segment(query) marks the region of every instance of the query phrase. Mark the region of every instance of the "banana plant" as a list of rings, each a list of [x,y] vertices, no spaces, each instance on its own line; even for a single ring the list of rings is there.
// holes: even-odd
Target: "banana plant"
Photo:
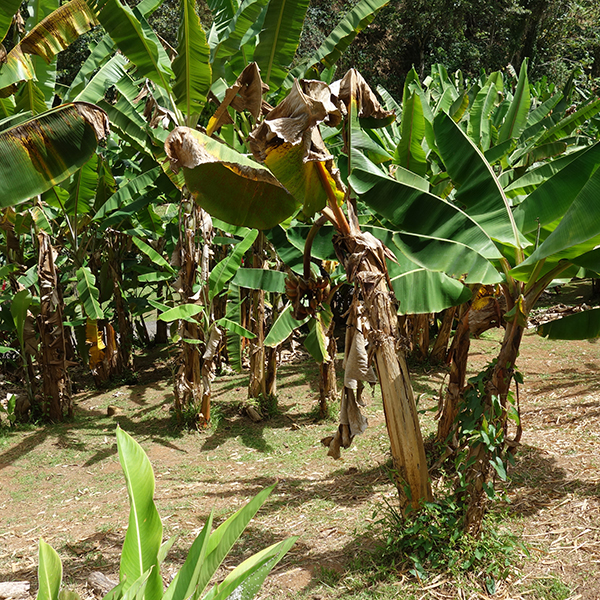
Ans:
[[[398,473],[398,486],[404,503],[412,502],[414,506],[431,497],[424,451],[414,400],[403,355],[396,354],[396,315],[387,285],[386,255],[393,256],[372,234],[360,230],[353,202],[346,195],[346,189],[319,133],[319,123],[335,126],[341,123],[342,114],[350,114],[349,121],[380,119],[390,121],[391,114],[384,111],[362,78],[351,70],[339,84],[335,95],[325,83],[314,81],[295,82],[290,92],[250,134],[250,147],[254,156],[265,166],[223,146],[200,132],[187,128],[176,128],[167,139],[165,147],[173,169],[183,171],[186,183],[200,204],[219,211],[218,217],[236,224],[271,228],[301,209],[309,218],[318,212],[331,221],[337,233],[334,245],[351,281],[360,289],[364,304],[354,306],[352,330],[361,332],[348,343],[349,348],[361,347],[360,360],[349,361],[349,373],[343,396],[343,425],[328,445],[332,447],[348,446],[354,436],[364,430],[365,422],[359,411],[361,381],[373,379],[365,360],[365,335],[375,336],[370,338],[383,395],[394,460]],[[312,313],[322,322],[323,315],[316,310],[311,298],[321,298],[322,281],[309,277],[297,279],[292,297],[295,318]],[[236,194],[231,198],[219,196],[219,202],[211,189],[202,185],[216,169]],[[323,321],[317,336],[324,342]],[[348,218],[340,207],[345,204],[348,208]]]
[[[544,289],[555,279],[576,274],[585,256],[590,260],[600,235],[598,221],[593,216],[593,199],[598,190],[600,146],[589,139],[568,155],[519,174],[508,163],[505,168],[512,171],[509,177],[497,172],[465,130],[447,113],[439,112],[433,121],[435,151],[451,185],[446,187],[447,200],[421,187],[407,177],[394,178],[365,159],[351,172],[350,183],[370,208],[385,219],[386,225],[400,231],[409,251],[427,266],[457,276],[448,269],[451,254],[447,252],[444,259],[447,266],[430,259],[436,246],[443,240],[464,243],[463,258],[475,251],[484,261],[463,262],[461,279],[478,283],[499,284],[507,305],[504,319],[506,331],[495,363],[485,377],[485,393],[482,400],[488,422],[498,424],[498,431],[506,431],[509,408],[508,396],[514,366],[529,313]],[[493,471],[484,442],[471,449],[468,497],[470,501],[464,525],[475,534],[479,531],[485,503],[485,490]],[[464,364],[449,387],[438,432],[439,439],[444,442],[456,432],[456,416],[460,409],[465,388]],[[526,120],[516,111],[522,124],[505,134],[512,145],[520,137]],[[462,346],[454,349],[454,360],[466,360],[467,353]],[[410,242],[407,233],[417,236],[428,235],[431,242]],[[501,412],[496,415],[492,409],[494,396],[500,399]],[[510,198],[508,193],[518,189],[518,202]],[[486,264],[486,269],[478,274],[475,265]],[[456,333],[468,347],[468,334],[464,337]],[[468,325],[468,311],[462,321]]]
[[[117,427],[117,443],[119,458],[125,478],[130,508],[130,515],[120,560],[119,584],[105,595],[104,600],[118,600],[135,597],[141,600],[185,600],[190,597],[219,600],[235,597],[254,598],[265,578],[289,550],[298,538],[292,537],[259,551],[232,570],[223,581],[206,590],[212,578],[243,531],[273,490],[274,486],[265,489],[212,532],[214,515],[210,514],[202,530],[193,543],[182,567],[164,590],[160,569],[161,565],[176,540],[172,538],[163,542],[163,528],[154,500],[155,481],[152,467],[143,449],[130,435]],[[58,553],[44,541],[40,539],[38,575],[39,585],[37,600],[58,600],[66,595],[78,599],[77,593],[62,589],[62,564]]]

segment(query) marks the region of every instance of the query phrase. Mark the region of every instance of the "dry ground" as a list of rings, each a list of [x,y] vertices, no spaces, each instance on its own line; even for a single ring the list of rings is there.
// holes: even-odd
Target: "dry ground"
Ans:
[[[164,354],[139,363],[139,384],[118,387],[102,393],[89,389],[77,394],[77,417],[71,424],[0,431],[0,581],[29,580],[36,591],[37,547],[40,537],[54,546],[63,559],[66,584],[87,599],[94,595],[85,582],[91,570],[117,577],[120,550],[127,521],[127,494],[117,458],[114,431],[117,423],[137,438],[148,454],[156,473],[156,498],[167,536],[180,536],[163,570],[167,578],[175,572],[211,509],[219,523],[269,483],[279,481],[276,490],[225,562],[225,570],[236,565],[248,554],[289,535],[300,535],[299,541],[273,573],[260,595],[265,598],[328,600],[335,598],[487,598],[483,589],[462,588],[443,575],[420,584],[400,573],[375,576],[368,556],[378,537],[370,526],[386,500],[395,500],[387,474],[388,444],[380,398],[377,391],[367,411],[371,425],[337,463],[328,458],[318,440],[336,429],[335,423],[314,420],[318,392],[317,369],[307,360],[288,363],[281,369],[279,381],[279,415],[256,425],[240,414],[239,405],[246,399],[246,375],[218,377],[214,396],[215,418],[212,428],[202,433],[179,431],[172,421],[168,362]],[[515,467],[511,468],[503,526],[522,535],[530,553],[515,555],[515,567],[510,577],[499,585],[495,598],[599,600],[600,592],[600,345],[586,342],[551,342],[527,333],[519,363],[526,381],[519,391],[524,432]],[[444,373],[423,371],[413,381],[422,409],[434,407]],[[481,367],[494,356],[500,334],[494,330],[472,344],[474,367]],[[422,415],[425,435],[434,428],[429,411]],[[116,416],[106,417],[108,405],[119,408]]]

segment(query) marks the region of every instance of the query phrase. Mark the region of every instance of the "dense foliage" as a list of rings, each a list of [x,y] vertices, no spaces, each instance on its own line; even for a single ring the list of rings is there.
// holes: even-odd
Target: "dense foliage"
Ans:
[[[574,69],[578,70],[582,86],[598,85],[594,80],[600,77],[600,5],[593,0],[570,1],[566,0],[463,0],[459,2],[448,0],[391,0],[365,32],[361,34],[339,63],[340,72],[351,66],[358,68],[372,85],[381,85],[397,97],[401,95],[405,76],[413,66],[422,78],[428,73],[433,64],[442,63],[451,71],[459,69],[467,76],[477,76],[482,70],[493,71],[512,64],[517,73],[524,58],[529,56],[531,81],[536,81],[545,77],[560,86]],[[304,47],[310,47],[319,41],[320,35],[330,27],[338,6],[344,6],[353,0],[339,0],[333,3],[320,0],[312,0],[305,27]]]

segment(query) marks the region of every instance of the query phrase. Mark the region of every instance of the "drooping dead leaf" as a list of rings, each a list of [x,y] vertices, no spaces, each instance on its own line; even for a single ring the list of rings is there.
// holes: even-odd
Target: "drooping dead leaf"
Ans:
[[[222,331],[217,325],[213,325],[211,329],[209,339],[206,345],[206,349],[204,354],[201,358],[205,361],[212,361],[217,351],[222,335]]]
[[[375,95],[360,73],[355,69],[350,69],[342,79],[331,84],[331,90],[344,105],[348,111],[352,101],[356,101],[357,113],[358,118],[371,118],[384,120],[388,120],[395,115],[394,111],[387,111],[383,109]]]
[[[244,110],[248,110],[256,121],[263,112],[267,112],[273,109],[263,99],[263,94],[269,90],[269,86],[261,80],[259,67],[254,61],[245,68],[237,79],[234,85],[228,89],[223,100],[215,113],[211,118],[207,127],[207,135],[211,136],[213,132],[219,129],[222,125],[233,122],[226,109],[230,106],[240,113]]]

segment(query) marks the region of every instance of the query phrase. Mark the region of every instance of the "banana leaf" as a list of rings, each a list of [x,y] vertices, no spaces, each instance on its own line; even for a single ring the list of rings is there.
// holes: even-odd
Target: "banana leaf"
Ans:
[[[395,163],[400,165],[406,169],[423,177],[428,172],[428,165],[425,153],[422,146],[422,143],[425,136],[425,121],[420,96],[415,92],[411,93],[405,88],[405,98],[403,102],[403,107],[400,126],[401,132],[401,139],[396,149],[394,160]]]
[[[209,60],[210,56],[210,51],[205,34],[195,9],[196,0],[181,0],[180,9],[178,37],[177,56],[172,63],[175,80],[172,90],[176,104],[185,114],[190,126],[195,126],[194,114],[199,114],[203,107],[212,82],[212,74]]]
[[[77,280],[77,290],[87,316],[93,321],[104,318],[104,314],[99,302],[99,291],[95,284],[95,278],[91,271],[88,267],[83,266],[77,270],[76,274]]]
[[[322,63],[326,67],[331,67],[335,65],[340,57],[354,40],[359,33],[371,23],[381,8],[387,5],[390,0],[361,0],[350,9],[323,42],[317,50],[308,60],[304,60],[287,75],[283,85],[286,89],[292,86],[294,78],[303,78],[309,69],[318,63]]]
[[[259,42],[254,52],[253,60],[258,63],[265,83],[275,90],[282,84],[288,73],[288,69],[293,60],[298,46],[307,9],[309,4],[309,0],[271,0],[268,6]]]
[[[514,216],[519,227],[523,232],[528,233],[536,230],[538,226],[546,226],[561,218],[568,210],[591,176],[600,164],[600,143],[596,143],[574,158],[564,157],[558,166],[564,166],[540,185],[515,209]],[[548,168],[542,174],[546,175]],[[519,180],[511,188],[513,189]]]
[[[442,159],[450,176],[457,187],[457,191],[454,200],[457,205],[465,207],[464,211],[475,220],[490,237],[506,244],[519,248],[526,246],[529,242],[519,233],[513,218],[510,205],[492,168],[480,151],[453,120],[444,113],[440,113],[435,119],[434,123],[437,145]]]
[[[242,41],[247,33],[256,22],[264,8],[268,4],[269,0],[248,0],[241,3],[235,14],[229,21],[224,23],[221,33],[215,43],[211,48],[211,62],[214,67],[214,71],[224,75],[224,67],[223,62],[228,58],[240,51]]]
[[[549,258],[555,263],[561,260],[569,260],[593,250],[600,242],[600,212],[597,200],[600,195],[600,168],[594,173],[585,183],[558,224],[538,248],[522,263],[510,272],[518,279],[526,279],[538,261],[546,260],[545,267],[549,267]],[[546,196],[548,202],[554,201],[554,196]]]
[[[264,345],[268,347],[276,347],[284,341],[297,329],[307,322],[311,317],[307,317],[299,321],[292,316],[292,307],[288,304],[281,313],[271,328],[264,341]]]
[[[121,54],[116,54],[99,68],[88,83],[82,82],[76,86],[72,86],[69,90],[67,97],[72,98],[76,101],[83,101],[96,103],[103,99],[109,87],[127,75],[125,68],[128,63],[127,59]]]
[[[114,53],[115,47],[114,42],[107,33],[91,50],[89,55],[75,76],[64,96],[65,100],[74,100],[82,91],[93,77],[96,72],[101,68],[110,60],[116,56]],[[121,55],[120,55],[124,63],[128,61]]]
[[[244,268],[237,271],[231,282],[243,288],[258,290],[263,290],[269,292],[276,292],[281,293],[285,292],[285,282],[286,276],[284,272],[255,268]]]
[[[0,42],[3,41],[12,23],[14,15],[19,9],[21,4],[21,0],[4,0],[0,4]]]
[[[452,204],[419,188],[403,183],[379,173],[367,172],[355,167],[350,182],[354,190],[361,192],[361,199],[380,216],[386,219],[394,229],[441,239],[452,240],[473,249],[487,259],[495,259],[501,256],[495,245],[482,228],[465,213]]]
[[[142,14],[137,9],[133,10],[118,0],[86,0],[90,7],[99,12],[98,19],[119,49],[138,69],[139,75],[150,79],[165,90],[170,90],[170,81],[173,76],[170,61],[162,45]]]
[[[84,164],[96,150],[99,141],[104,140],[108,133],[108,120],[106,115],[100,108],[84,103],[74,103],[60,106],[24,123],[0,132],[0,208],[17,204],[34,196],[42,193],[68,177]],[[13,177],[15,172],[19,172],[19,177]]]
[[[162,582],[157,559],[162,540],[162,523],[153,500],[154,490],[154,476],[151,465],[145,453],[134,439],[117,426],[117,443],[120,461],[126,481],[130,505],[129,521],[121,555],[120,570],[120,579],[127,578],[123,589],[125,593],[133,583],[151,569],[146,585],[144,600],[160,600],[163,593]]]
[[[49,62],[53,56],[66,49],[71,43],[98,23],[94,11],[85,0],[71,0],[55,10],[32,29],[20,42],[20,46],[23,52],[40,56]]]
[[[531,101],[527,71],[527,58],[522,62],[516,90],[502,126],[499,132],[498,142],[501,143],[509,139],[519,137],[527,124],[528,115]]]
[[[60,587],[62,582],[62,565],[59,557],[55,550],[40,538],[39,546],[38,589],[36,600],[58,600]]]
[[[175,170],[182,167],[187,187],[200,205],[212,215],[228,223],[260,229],[269,229],[291,216],[298,208],[295,198],[288,193],[268,170],[258,163],[195,130],[179,127],[172,131],[164,146]]]
[[[241,242],[236,245],[228,256],[219,262],[212,270],[209,277],[209,299],[212,301],[216,296],[222,292],[228,282],[234,277],[241,265],[244,255],[250,248],[258,235],[258,230],[250,230],[244,237]]]
[[[588,310],[563,317],[559,319],[548,322],[538,326],[537,333],[541,336],[550,339],[577,340],[592,339],[600,337],[600,308]]]

